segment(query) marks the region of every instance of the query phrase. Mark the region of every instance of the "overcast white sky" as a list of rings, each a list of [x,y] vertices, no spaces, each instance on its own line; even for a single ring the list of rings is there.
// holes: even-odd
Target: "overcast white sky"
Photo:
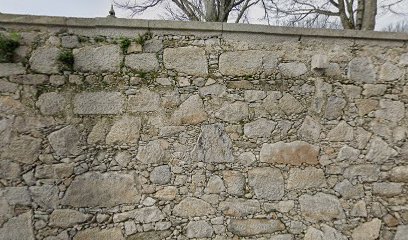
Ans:
[[[38,15],[60,16],[83,17],[104,17],[107,15],[110,8],[111,0],[0,0],[0,12],[5,13],[25,14]],[[403,19],[404,17],[389,16],[379,16],[377,29],[380,29],[389,24]],[[137,16],[134,18],[153,19],[160,19],[160,10],[151,10],[141,16]],[[252,11],[251,14],[252,18],[250,23],[261,23],[255,19],[262,16],[262,12]],[[129,18],[129,13],[119,9],[115,9],[117,17]],[[405,18],[408,18],[406,15]]]

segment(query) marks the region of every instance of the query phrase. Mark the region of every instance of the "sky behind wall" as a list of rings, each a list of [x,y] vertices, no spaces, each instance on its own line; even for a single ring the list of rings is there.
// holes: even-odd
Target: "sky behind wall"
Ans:
[[[0,0],[0,12],[3,13],[26,14],[35,15],[62,16],[77,17],[106,17],[110,8],[111,0]],[[377,29],[381,29],[390,24],[404,19],[408,16],[401,17],[403,16],[398,17],[390,15],[380,16],[378,20]],[[139,15],[133,18],[154,19],[161,19],[161,14],[160,10],[150,10],[142,15]],[[256,19],[262,15],[262,12],[255,9],[251,11],[252,18],[250,22],[256,24],[262,23]],[[117,17],[128,18],[130,14],[120,9],[115,9]]]

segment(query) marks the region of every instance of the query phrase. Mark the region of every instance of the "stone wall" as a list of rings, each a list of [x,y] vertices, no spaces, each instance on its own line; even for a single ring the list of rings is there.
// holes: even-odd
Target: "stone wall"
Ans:
[[[112,19],[111,26],[107,19],[75,19],[4,15],[0,15],[2,33],[19,32],[21,45],[15,53],[15,63],[0,63],[0,240],[28,239],[67,240],[112,240],[209,238],[213,239],[336,240],[407,239],[408,231],[408,124],[406,109],[408,102],[408,35],[396,34],[278,28],[249,25],[163,22]],[[57,61],[62,50],[72,51],[75,62],[71,69]],[[121,35],[126,36],[133,42],[128,49],[120,49]],[[149,31],[152,38],[143,43],[137,35]]]

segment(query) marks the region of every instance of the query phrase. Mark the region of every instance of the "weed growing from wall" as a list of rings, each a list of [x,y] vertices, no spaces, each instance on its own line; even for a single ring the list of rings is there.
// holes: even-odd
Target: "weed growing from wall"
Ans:
[[[73,69],[74,61],[74,57],[72,51],[68,50],[64,50],[63,52],[62,50],[58,56],[58,61],[63,64],[66,68],[71,69]]]
[[[18,34],[14,33],[15,34],[10,34],[10,36],[5,36],[4,34],[0,34],[0,62],[12,62],[15,49],[19,47],[20,46],[19,39],[20,41],[20,37]]]

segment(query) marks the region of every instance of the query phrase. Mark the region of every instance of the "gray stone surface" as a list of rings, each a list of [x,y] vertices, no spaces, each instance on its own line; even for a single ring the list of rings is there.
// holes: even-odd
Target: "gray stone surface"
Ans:
[[[32,226],[32,213],[33,212],[29,211],[25,213],[23,213],[15,217],[10,219],[5,223],[3,225],[0,229],[0,239],[5,240],[15,240],[19,239],[30,240],[35,240],[34,233]]]
[[[126,55],[125,60],[125,65],[133,70],[144,72],[158,71],[160,66],[158,60],[155,53],[141,53],[139,54],[134,54]]]
[[[147,112],[156,111],[159,109],[160,105],[160,95],[146,88],[143,88],[138,91],[135,95],[129,96],[127,104],[127,110],[130,112]]]
[[[164,239],[169,236],[170,236],[172,232],[170,231],[147,231],[149,232],[145,232],[137,233],[128,237],[127,236],[127,240],[135,240],[156,239]]]
[[[106,136],[106,144],[138,144],[139,139],[140,135],[141,123],[141,119],[138,117],[125,115],[121,118],[115,121],[112,126],[110,130]]]
[[[354,133],[352,127],[344,121],[341,121],[339,124],[332,129],[331,129],[327,135],[327,137],[330,141],[337,142],[349,141],[353,140]]]
[[[379,79],[383,81],[393,81],[398,80],[403,76],[404,72],[399,67],[395,65],[390,62],[387,62],[382,65],[379,76]]]
[[[5,77],[15,75],[25,74],[26,73],[25,66],[24,68],[21,64],[13,63],[0,63],[0,77]]]
[[[253,190],[255,194],[258,199],[273,200],[279,200],[283,197],[284,193],[284,181],[283,176],[280,170],[276,168],[262,167],[264,168],[257,168],[251,169],[248,173],[248,181],[249,185]]]
[[[20,176],[21,172],[21,168],[19,164],[11,161],[5,160],[1,160],[0,163],[0,179],[5,179],[9,180],[18,179]]]
[[[244,220],[238,219],[231,219],[228,225],[228,230],[234,234],[241,237],[246,237],[258,235],[263,234],[271,234],[275,232],[284,230],[285,226],[282,222],[278,220],[258,219],[248,219]]]
[[[320,135],[322,127],[320,123],[315,119],[309,116],[306,116],[301,126],[298,131],[298,134],[299,138],[305,141],[316,142],[320,137]]]
[[[373,240],[377,239],[380,235],[381,224],[381,220],[374,218],[374,219],[368,222],[362,224],[353,230],[352,235],[353,240]]]
[[[58,57],[61,51],[58,48],[54,47],[41,47],[34,50],[29,61],[31,69],[37,72],[42,73],[48,74],[57,73],[59,72],[59,68]]]
[[[306,167],[305,169],[293,168],[289,170],[289,177],[287,181],[287,188],[290,189],[298,189],[319,188],[324,187],[327,185],[323,170],[312,167]]]
[[[74,172],[74,164],[70,163],[58,163],[60,164],[45,165],[41,165],[36,167],[35,172],[35,177],[41,179],[41,178],[58,179],[62,179],[70,177]]]
[[[231,103],[225,102],[221,107],[216,113],[215,116],[220,119],[227,122],[232,123],[237,123],[241,121],[245,120],[249,117],[249,113],[248,104],[244,102],[239,101],[235,101],[237,102]]]
[[[376,81],[377,75],[373,64],[370,58],[368,57],[358,57],[351,60],[348,65],[348,77],[351,81],[355,81],[357,83],[375,83]]]
[[[305,64],[300,62],[292,62],[288,63],[282,63],[278,65],[280,71],[283,76],[289,78],[294,78],[299,77],[307,73],[307,68]]]
[[[394,240],[404,240],[408,234],[408,225],[400,225],[399,227],[398,225],[397,231],[394,237]]]
[[[232,154],[232,141],[226,133],[222,124],[214,124],[210,125],[203,125],[201,128],[201,133],[193,150],[191,154],[192,161],[198,161],[210,163],[216,163],[231,162],[235,160]]]
[[[174,215],[186,218],[190,217],[205,216],[211,215],[215,213],[215,210],[210,204],[203,200],[196,198],[191,197],[187,197],[174,207],[173,212]]]
[[[260,162],[273,163],[285,164],[296,165],[301,165],[302,163],[311,164],[313,165],[318,164],[319,147],[312,145],[302,141],[296,141],[289,143],[279,142],[271,144],[263,144],[260,154]]]
[[[364,195],[364,190],[363,185],[359,184],[357,184],[353,185],[349,180],[346,179],[341,182],[337,183],[334,188],[334,190],[341,194],[342,198],[347,199],[359,199],[363,197]]]
[[[317,55],[313,55],[311,61],[311,69],[314,70],[323,70],[328,68],[329,66],[329,61],[327,55],[319,54],[315,54]]]
[[[381,99],[379,102],[380,109],[375,112],[375,115],[377,118],[387,120],[393,122],[398,122],[404,118],[405,114],[405,106],[403,102],[399,101],[394,101],[386,99]]]
[[[156,164],[165,163],[169,161],[170,156],[167,150],[169,147],[169,143],[165,140],[159,139],[161,140],[155,140],[148,143],[144,146],[140,146],[139,149],[138,153],[136,157],[138,160],[145,164]]]
[[[76,49],[75,48],[73,52],[75,61],[74,62],[74,70],[81,72],[95,72],[93,73],[102,72],[117,72],[120,70],[120,66],[122,59],[121,48],[117,45],[105,45],[97,47],[91,46],[87,46],[82,48]]]
[[[218,194],[225,191],[226,189],[223,181],[221,177],[216,175],[214,175],[209,178],[205,191],[206,193],[213,194]]]
[[[261,118],[249,123],[248,123],[244,125],[244,135],[250,138],[262,138],[260,137],[266,138],[270,137],[277,124],[276,122],[263,118]]]
[[[169,166],[167,165],[162,165],[164,166],[159,166],[154,168],[150,174],[150,179],[152,183],[160,185],[166,184],[170,182],[171,178],[171,171]]]
[[[163,220],[166,216],[161,212],[159,208],[155,206],[150,206],[152,207],[146,207],[133,210],[121,213],[118,213],[113,216],[113,220],[115,223],[118,222],[122,222],[130,219],[134,220],[138,223],[148,223],[157,222]]]
[[[73,103],[74,107],[74,113],[79,114],[118,114],[123,112],[124,105],[125,101],[123,95],[118,92],[83,92],[75,95]]]
[[[263,64],[263,57],[264,53],[257,51],[250,50],[248,51],[226,52],[221,54],[219,58],[219,69],[221,74],[225,75],[240,76],[251,75],[262,72]]]
[[[55,209],[50,215],[49,222],[50,226],[65,228],[71,227],[76,225],[77,224],[82,223],[88,220],[91,216],[87,214],[82,213],[78,211],[69,209]]]
[[[220,203],[219,208],[224,214],[224,215],[229,216],[241,218],[245,217],[249,215],[252,215],[260,211],[260,203],[256,200],[250,200],[231,198],[232,199],[227,199],[227,200]]]
[[[398,152],[392,148],[383,140],[379,137],[373,137],[369,144],[369,148],[367,153],[366,158],[372,162],[378,163],[382,163],[387,161],[389,158],[394,157],[398,155]]]
[[[79,40],[78,36],[73,35],[69,35],[67,36],[62,36],[61,39],[61,46],[65,48],[75,48],[79,46],[80,46]]]
[[[245,177],[241,172],[237,171],[224,171],[223,174],[224,183],[225,183],[227,190],[228,193],[232,195],[239,196],[243,196],[245,192],[245,187],[246,181]]]
[[[288,115],[297,114],[301,113],[304,109],[304,108],[300,102],[294,97],[290,94],[284,94],[279,100],[279,106],[282,111],[286,114]]]
[[[40,207],[45,210],[53,209],[57,208],[57,207],[60,202],[59,195],[59,191],[58,186],[46,184],[48,185],[37,186],[33,186],[29,187],[29,189],[33,202]]]
[[[213,234],[213,229],[211,225],[206,221],[205,220],[202,220],[198,221],[191,221],[187,224],[186,229],[186,236],[189,238],[211,238]]]
[[[389,173],[390,180],[396,182],[408,182],[408,166],[398,166],[391,169],[391,171]]]
[[[165,68],[169,69],[173,69],[179,72],[191,75],[204,76],[208,74],[207,60],[205,51],[202,49],[197,47],[193,47],[189,46],[190,47],[165,48],[163,54],[163,59]]]
[[[120,172],[110,173],[89,172],[76,177],[68,188],[62,201],[62,204],[77,207],[112,207],[121,204],[135,204],[140,201],[139,183],[133,174],[119,173]]]
[[[339,200],[336,196],[319,192],[313,196],[306,194],[300,196],[299,200],[301,212],[304,217],[309,221],[313,222],[324,221],[330,221],[334,219],[344,219],[345,215],[342,207]]]
[[[66,101],[64,96],[58,93],[54,92],[48,92],[50,93],[45,93],[41,95],[36,103],[36,104],[39,108],[41,113],[44,115],[54,115],[58,114],[62,112],[66,106]]]
[[[81,150],[79,146],[79,140],[80,136],[79,132],[74,126],[70,125],[51,133],[48,137],[51,146],[58,155],[74,155],[79,154]]]
[[[208,116],[204,108],[203,102],[201,98],[197,95],[192,95],[181,104],[174,112],[172,116],[172,120],[174,124],[178,125],[191,124],[198,124],[203,122],[207,120]]]
[[[120,228],[114,227],[116,228],[112,228],[102,229],[95,227],[97,228],[90,228],[79,231],[74,237],[73,240],[88,240],[92,239],[105,240],[114,240],[112,239],[118,240],[122,240],[126,239],[124,238]]]
[[[344,107],[345,108],[347,103],[346,100],[341,97],[335,96],[330,96],[327,101],[326,107],[325,110],[325,118],[332,120],[336,119],[342,116],[343,112]]]
[[[40,85],[45,83],[48,82],[49,79],[47,75],[39,74],[28,74],[24,75],[11,76],[9,81],[16,83],[26,85]]]
[[[370,164],[360,164],[356,165],[352,165],[346,168],[344,172],[344,177],[351,179],[357,178],[362,180],[364,182],[372,182],[376,181],[379,177],[380,173],[380,169],[378,165]]]
[[[15,93],[17,91],[18,87],[18,85],[14,83],[12,83],[2,79],[0,79],[0,93],[8,93],[6,92]]]
[[[13,161],[25,164],[29,164],[33,163],[37,160],[40,153],[41,143],[41,139],[35,138],[28,136],[24,135],[19,137],[12,140],[9,145],[2,149],[3,150],[1,156],[2,159],[13,160]]]
[[[402,193],[403,189],[403,183],[395,183],[381,182],[377,182],[373,184],[373,194],[387,197],[391,197],[396,196]]]

